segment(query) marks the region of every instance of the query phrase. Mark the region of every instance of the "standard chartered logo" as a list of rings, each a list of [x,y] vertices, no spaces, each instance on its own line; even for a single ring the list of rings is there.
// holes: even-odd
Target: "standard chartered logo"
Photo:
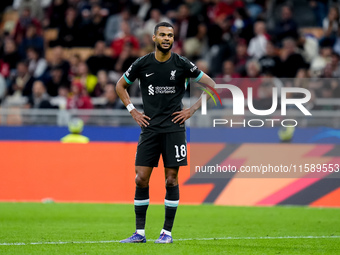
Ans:
[[[148,88],[148,93],[149,95],[162,94],[172,94],[176,93],[176,90],[175,86],[158,86],[154,87],[153,85],[149,85]]]
[[[174,86],[168,86],[162,87],[159,86],[155,87],[155,90],[156,94],[173,94],[177,91],[176,90]]]
[[[154,95],[154,89],[153,85],[149,85],[148,87],[148,91],[149,95]]]

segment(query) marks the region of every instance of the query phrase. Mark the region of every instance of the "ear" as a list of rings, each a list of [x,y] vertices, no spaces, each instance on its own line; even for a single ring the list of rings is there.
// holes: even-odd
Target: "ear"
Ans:
[[[155,35],[152,35],[152,39],[155,43],[156,37]]]

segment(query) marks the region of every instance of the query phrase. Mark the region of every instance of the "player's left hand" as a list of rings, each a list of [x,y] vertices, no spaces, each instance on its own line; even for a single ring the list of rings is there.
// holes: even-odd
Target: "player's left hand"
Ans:
[[[188,109],[184,109],[180,111],[175,112],[171,115],[174,116],[175,114],[175,116],[172,120],[172,122],[182,124],[188,119],[192,116],[192,114],[190,108],[186,108]]]

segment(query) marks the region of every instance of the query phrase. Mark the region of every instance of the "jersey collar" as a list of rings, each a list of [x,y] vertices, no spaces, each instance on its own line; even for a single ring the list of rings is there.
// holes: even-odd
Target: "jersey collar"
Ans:
[[[173,57],[174,54],[171,50],[171,55],[169,59],[163,62],[158,61],[155,57],[155,52],[152,52],[153,58],[156,63],[160,64],[164,64],[170,61],[171,61],[171,60]]]

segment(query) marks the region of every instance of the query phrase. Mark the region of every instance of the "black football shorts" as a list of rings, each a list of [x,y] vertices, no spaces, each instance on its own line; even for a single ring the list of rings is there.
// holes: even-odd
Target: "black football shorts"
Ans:
[[[187,149],[186,132],[184,131],[167,133],[163,133],[147,132],[143,131],[140,135],[138,144],[137,149],[135,165],[140,166],[157,167],[159,161],[160,155],[162,155],[165,168],[166,167],[174,167],[183,166],[187,165]]]

